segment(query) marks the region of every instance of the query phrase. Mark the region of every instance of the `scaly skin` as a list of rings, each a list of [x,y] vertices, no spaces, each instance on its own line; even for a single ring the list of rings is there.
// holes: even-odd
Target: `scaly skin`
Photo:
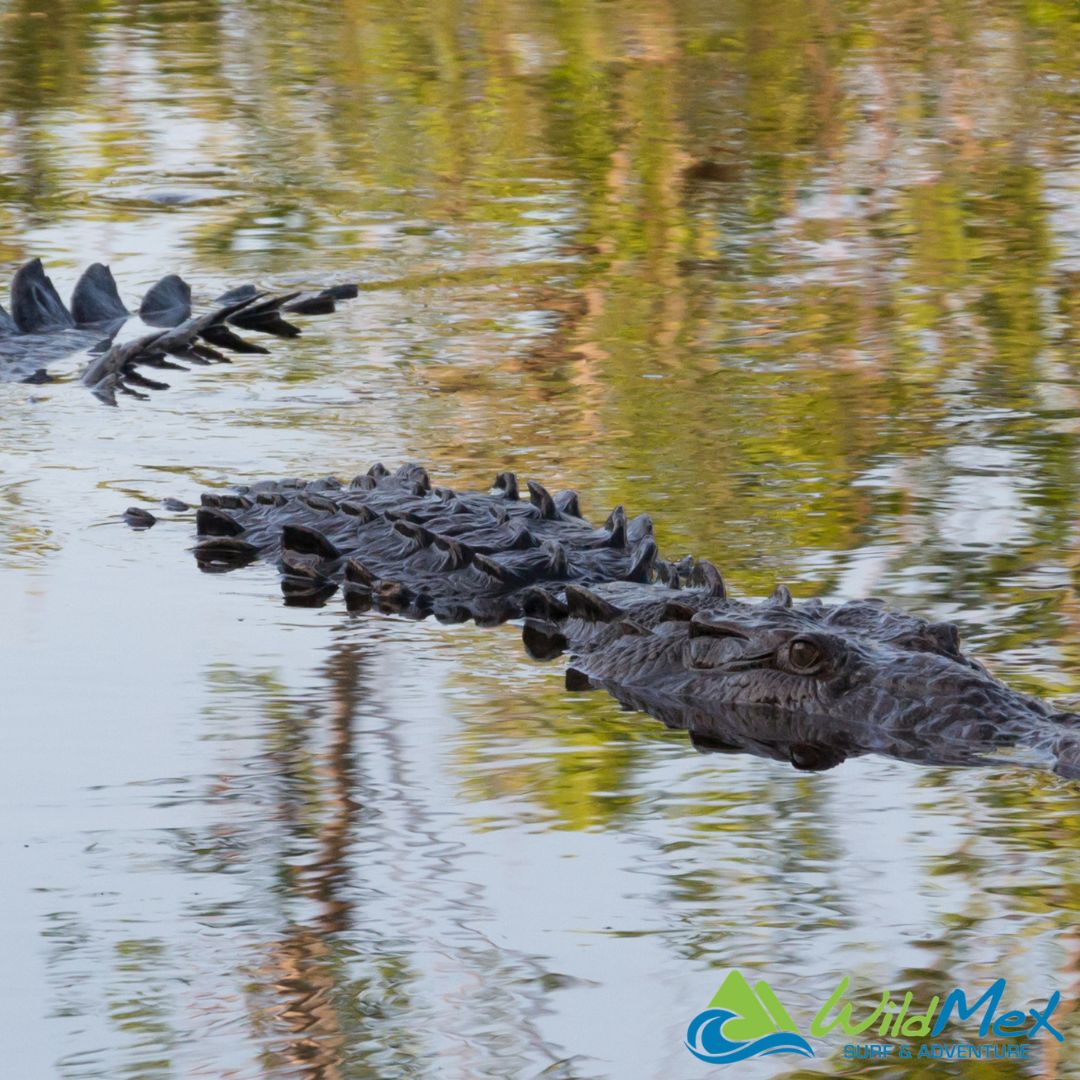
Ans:
[[[122,302],[109,268],[97,263],[88,268],[75,286],[69,310],[46,275],[39,259],[20,267],[12,281],[10,314],[0,305],[0,380],[50,381],[44,365],[85,349],[97,354],[82,374],[82,382],[104,401],[115,405],[117,392],[141,396],[135,388],[164,389],[168,385],[143,376],[138,369],[148,367],[187,370],[167,358],[171,357],[198,364],[229,361],[221,350],[244,353],[268,353],[265,348],[239,337],[231,326],[287,338],[298,336],[301,330],[283,318],[282,312],[306,315],[332,313],[336,301],[356,296],[356,285],[337,286],[312,294],[292,293],[267,297],[248,285],[221,296],[215,308],[200,316],[193,316],[190,287],[175,274],[162,279],[145,296],[137,314],[145,326],[158,329],[122,344],[112,344],[120,329],[134,316]]]
[[[878,602],[854,601],[830,606],[814,600],[795,605],[786,589],[757,605],[686,589],[610,586],[591,592],[571,587],[560,596],[533,596],[524,632],[526,647],[539,658],[569,652],[568,686],[573,689],[605,688],[625,704],[654,715],[669,726],[687,730],[701,748],[746,751],[787,761],[807,769],[829,768],[848,757],[872,751],[923,763],[976,764],[992,751],[1009,746],[1027,751],[1027,760],[1048,763],[1063,776],[1080,778],[1080,715],[1056,712],[1045,702],[1010,689],[962,651],[956,627],[890,611]]]
[[[196,521],[200,539],[194,553],[206,570],[230,569],[259,557],[279,563],[286,598],[294,604],[319,603],[341,586],[352,609],[374,605],[418,618],[433,614],[442,621],[474,620],[489,625],[523,614],[523,600],[533,586],[557,588],[572,582],[592,584],[616,580],[649,581],[657,558],[651,522],[645,515],[628,522],[620,506],[599,530],[581,518],[576,493],[563,491],[552,497],[541,485],[529,482],[529,501],[520,499],[516,477],[506,472],[497,477],[493,493],[460,492],[432,486],[425,469],[408,465],[391,474],[378,464],[346,485],[333,478],[315,482],[271,481],[240,488],[229,494],[206,493]]]

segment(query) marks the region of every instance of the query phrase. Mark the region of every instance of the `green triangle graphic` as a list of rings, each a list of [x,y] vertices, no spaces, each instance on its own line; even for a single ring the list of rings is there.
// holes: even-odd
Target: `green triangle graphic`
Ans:
[[[722,1008],[730,1011],[736,1015],[725,1025],[724,1036],[736,1041],[751,1040],[779,1031],[797,1032],[797,1028],[769,985],[762,979],[754,989],[739,971],[734,970],[729,973],[716,993],[709,1003],[708,1008]]]

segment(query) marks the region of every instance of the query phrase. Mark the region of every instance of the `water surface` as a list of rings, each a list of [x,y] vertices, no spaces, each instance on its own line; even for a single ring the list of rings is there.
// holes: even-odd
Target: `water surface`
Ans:
[[[276,287],[359,280],[362,296],[268,356],[173,376],[171,390],[109,410],[72,383],[0,386],[0,656],[5,743],[0,786],[5,964],[0,990],[7,1068],[16,1077],[694,1077],[708,1074],[681,1046],[687,1024],[731,967],[770,981],[793,1016],[809,1018],[845,973],[862,989],[930,996],[1006,977],[1019,1002],[1079,994],[1080,817],[1076,785],[1007,764],[981,771],[928,769],[867,757],[813,777],[761,759],[694,754],[685,738],[600,696],[564,694],[559,666],[527,661],[513,629],[454,628],[283,607],[271,567],[220,577],[195,572],[190,519],[170,514],[142,535],[119,524],[124,508],[272,475],[351,475],[375,461],[423,460],[440,482],[485,486],[501,468],[577,489],[599,519],[616,501],[654,516],[663,550],[712,557],[738,595],[760,596],[782,580],[800,597],[878,596],[931,618],[953,620],[998,674],[1033,693],[1079,694],[1080,432],[1080,19],[1073,3],[960,0],[910,10],[869,2],[389,3],[0,0],[0,279],[41,255],[64,292],[91,260],[110,262],[127,298],[175,270],[206,300],[243,281]],[[927,1068],[844,1063],[835,1037],[809,1063],[785,1056],[741,1066],[739,1075],[923,1075]],[[1041,1039],[1031,1062],[980,1067],[993,1076],[1080,1076],[1073,1013],[1061,1011],[1064,1046]],[[933,1076],[983,1075],[967,1063],[933,1066]]]

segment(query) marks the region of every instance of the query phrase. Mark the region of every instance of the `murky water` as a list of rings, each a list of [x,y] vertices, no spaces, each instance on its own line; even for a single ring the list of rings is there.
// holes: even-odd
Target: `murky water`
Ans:
[[[811,1017],[845,973],[863,990],[913,991],[917,1000],[1005,977],[1019,1002],[1062,991],[1064,1045],[1042,1035],[1028,1063],[846,1064],[835,1036],[808,1062],[781,1056],[738,1066],[739,1074],[1080,1076],[1073,1005],[1080,990],[1080,806],[1076,785],[1018,768],[950,772],[866,757],[814,777],[759,759],[694,754],[684,738],[599,696],[565,695],[559,667],[528,662],[514,632],[284,608],[270,567],[219,577],[196,573],[187,519],[135,534],[118,522],[124,508],[261,476],[350,474],[373,461],[423,460],[446,483],[483,485],[502,467],[579,490],[594,515],[618,501],[655,516],[662,549],[713,557],[738,593],[758,596],[782,579],[800,596],[880,596],[922,614],[956,621],[982,657],[1017,686],[1055,696],[1080,693],[1080,447],[1080,16],[1066,0],[898,5],[871,3],[366,3],[0,0],[0,277],[40,254],[64,291],[91,260],[111,262],[125,297],[178,270],[208,299],[230,285],[361,281],[362,297],[266,356],[174,376],[172,389],[111,411],[74,384],[0,385],[0,654],[4,748],[0,776],[4,935],[0,1022],[11,1077],[694,1077],[708,1073],[682,1047],[686,1026],[731,967],[768,980],[794,1016]]]

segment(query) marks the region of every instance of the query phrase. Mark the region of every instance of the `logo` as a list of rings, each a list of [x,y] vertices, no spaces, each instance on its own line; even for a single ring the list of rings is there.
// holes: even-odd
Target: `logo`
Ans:
[[[692,1020],[687,1031],[686,1046],[695,1057],[710,1064],[728,1064],[754,1057],[783,1053],[795,1053],[805,1057],[813,1057],[814,1053],[769,985],[763,979],[753,988],[739,971],[731,971],[706,1008]]]
[[[937,995],[919,1006],[910,991],[895,999],[889,989],[879,993],[873,1006],[859,1006],[845,998],[851,981],[846,975],[815,1015],[807,1030],[810,1036],[821,1039],[838,1029],[846,1037],[868,1035],[876,1041],[843,1046],[844,1059],[904,1058],[1000,1060],[1005,1058],[1028,1059],[1031,1039],[1043,1032],[1060,1043],[1066,1041],[1051,1019],[1062,999],[1059,991],[1052,992],[1044,1007],[1012,1008],[1006,1006],[1007,982],[1001,977],[980,994],[968,994],[958,986],[943,998]],[[731,970],[706,1008],[689,1023],[685,1046],[698,1059],[711,1064],[727,1064],[784,1052],[812,1058],[815,1054],[768,983],[762,980],[752,987],[740,972]],[[956,1025],[976,1026],[979,1041],[925,1042],[915,1048],[907,1042],[887,1042],[883,1039],[936,1040]]]

